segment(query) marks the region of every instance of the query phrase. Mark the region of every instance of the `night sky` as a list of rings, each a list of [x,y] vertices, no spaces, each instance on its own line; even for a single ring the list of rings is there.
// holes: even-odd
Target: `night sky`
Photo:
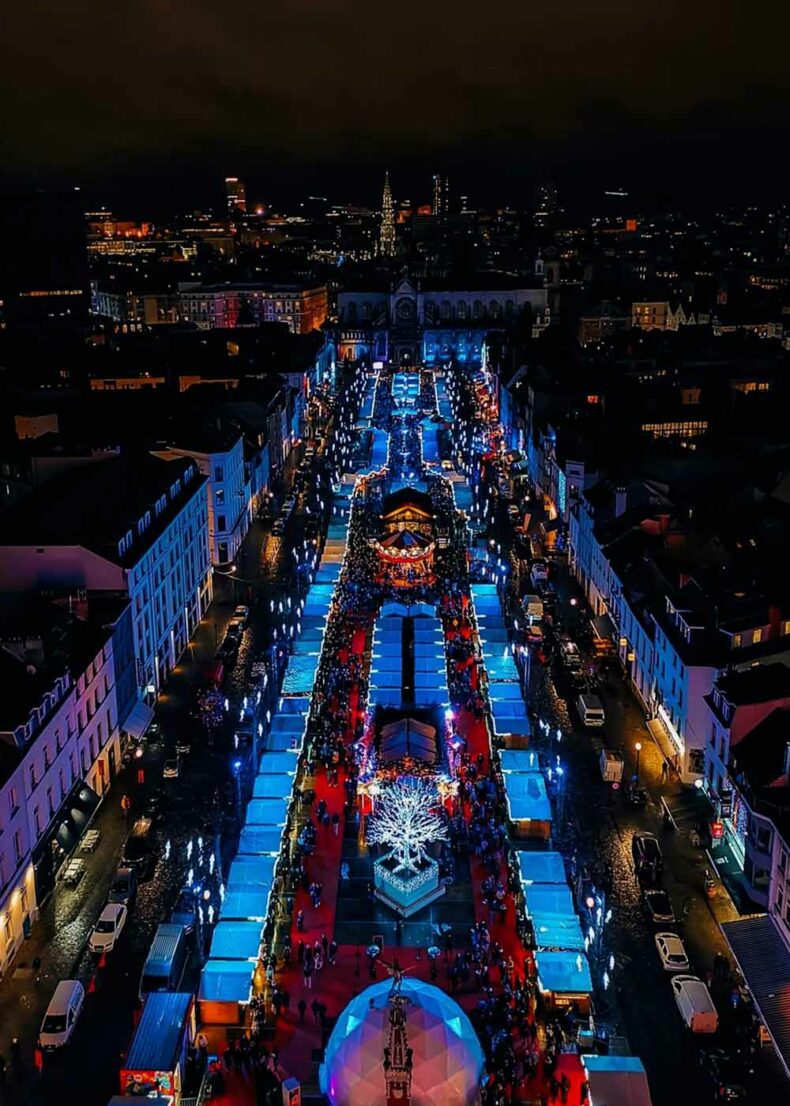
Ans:
[[[299,183],[365,201],[386,164],[401,167],[400,195],[431,168],[448,168],[461,190],[502,195],[532,174],[574,177],[586,171],[591,181],[645,181],[682,191],[715,184],[782,190],[790,114],[787,5],[707,0],[602,0],[590,4],[567,0],[542,5],[516,0],[384,4],[343,0],[137,0],[100,4],[92,0],[16,0],[4,10],[0,159],[11,178],[105,183],[120,175],[128,180],[192,181],[197,191],[229,172],[246,176],[256,194]]]

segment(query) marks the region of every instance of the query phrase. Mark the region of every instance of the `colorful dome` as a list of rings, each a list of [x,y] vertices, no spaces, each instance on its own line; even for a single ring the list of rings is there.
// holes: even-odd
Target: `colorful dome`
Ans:
[[[484,1061],[481,1046],[469,1019],[457,1003],[436,986],[407,978],[402,981],[401,994],[410,1000],[406,1008],[406,1033],[408,1045],[413,1051],[413,1066],[411,1080],[411,1106],[475,1106],[479,1101],[479,1087]],[[389,1043],[389,999],[393,983],[388,979],[371,986],[354,998],[340,1015],[330,1037],[320,1071],[320,1087],[333,1106],[374,1106],[385,1101],[384,1049]]]

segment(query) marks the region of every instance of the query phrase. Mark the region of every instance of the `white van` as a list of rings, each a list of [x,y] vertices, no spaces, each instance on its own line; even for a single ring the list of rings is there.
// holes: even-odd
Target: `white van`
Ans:
[[[671,984],[676,1003],[686,1025],[692,1032],[711,1034],[716,1032],[718,1027],[718,1014],[705,983],[696,976],[684,974],[679,974],[672,977]]]
[[[599,728],[604,726],[605,720],[605,712],[602,704],[600,700],[597,696],[586,693],[579,694],[576,705],[578,713],[583,725],[589,728]]]
[[[83,984],[75,980],[66,980],[60,982],[56,988],[48,1007],[42,1023],[39,1038],[41,1048],[46,1051],[54,1050],[66,1045],[71,1037],[84,1004],[85,994]]]

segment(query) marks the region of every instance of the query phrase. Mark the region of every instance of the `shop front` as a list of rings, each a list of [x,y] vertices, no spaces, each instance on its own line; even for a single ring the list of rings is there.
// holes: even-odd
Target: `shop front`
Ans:
[[[80,781],[73,788],[62,804],[33,851],[33,861],[37,902],[41,904],[53,890],[59,870],[78,847],[94,816],[101,801],[100,795],[85,781]]]

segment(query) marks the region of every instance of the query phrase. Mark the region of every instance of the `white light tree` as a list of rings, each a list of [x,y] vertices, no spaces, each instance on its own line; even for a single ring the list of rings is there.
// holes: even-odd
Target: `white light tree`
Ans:
[[[437,788],[431,781],[410,777],[406,777],[383,789],[368,827],[367,835],[369,843],[382,845],[390,850],[387,858],[396,860],[395,872],[407,871],[416,872],[426,855],[426,846],[433,841],[448,841],[446,826],[434,809],[438,800]]]

